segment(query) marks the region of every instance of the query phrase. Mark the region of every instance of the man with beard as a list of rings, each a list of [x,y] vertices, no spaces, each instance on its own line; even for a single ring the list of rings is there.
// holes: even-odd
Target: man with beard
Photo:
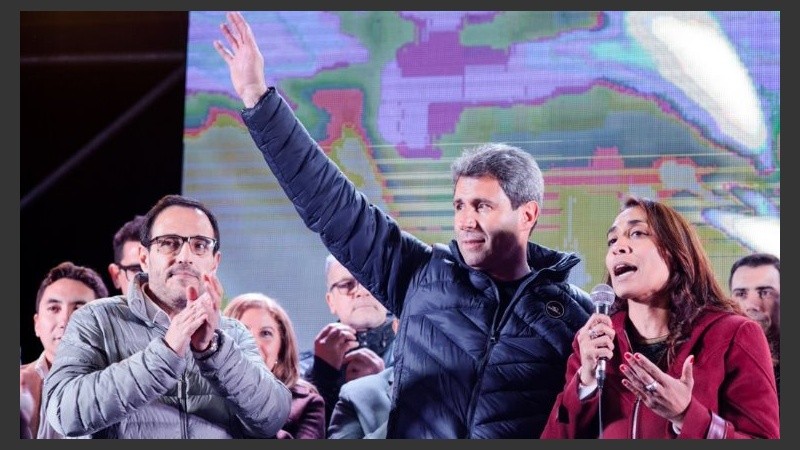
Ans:
[[[47,419],[56,431],[67,436],[90,435],[94,438],[166,439],[171,438],[273,438],[289,416],[291,393],[267,368],[249,331],[237,320],[220,315],[219,306],[224,291],[215,273],[221,259],[219,230],[215,216],[200,202],[178,195],[164,196],[146,215],[140,237],[142,248],[138,257],[142,271],[136,275],[127,296],[118,296],[94,301],[75,312],[65,332],[50,374],[45,383]]]
[[[274,175],[309,229],[319,234],[328,251],[352,273],[353,277],[401,320],[395,346],[393,393],[386,438],[538,438],[564,382],[563,377],[575,332],[585,324],[593,308],[588,294],[567,282],[570,269],[580,262],[578,257],[528,242],[544,202],[544,177],[533,157],[521,149],[503,144],[490,144],[467,150],[452,166],[455,239],[448,245],[430,245],[400,229],[396,221],[372,204],[359,192],[300,124],[287,101],[265,81],[264,60],[250,26],[239,12],[230,12],[220,29],[229,46],[215,40],[214,47],[228,66],[232,83],[244,106],[240,116]]]

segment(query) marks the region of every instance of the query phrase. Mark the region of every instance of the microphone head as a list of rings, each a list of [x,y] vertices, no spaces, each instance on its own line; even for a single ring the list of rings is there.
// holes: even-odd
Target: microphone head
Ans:
[[[592,290],[590,294],[593,304],[597,307],[605,307],[606,309],[613,304],[615,298],[615,294],[613,288],[606,284],[597,284]]]

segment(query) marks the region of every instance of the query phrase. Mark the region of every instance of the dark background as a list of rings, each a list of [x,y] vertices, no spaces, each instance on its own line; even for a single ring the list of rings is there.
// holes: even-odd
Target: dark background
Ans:
[[[189,12],[22,12],[20,16],[20,339],[22,362],[33,361],[43,349],[33,330],[35,299],[39,284],[49,269],[66,260],[95,269],[102,275],[110,293],[117,293],[106,269],[113,260],[112,239],[117,229],[136,214],[144,214],[162,195],[181,192],[186,50]]]

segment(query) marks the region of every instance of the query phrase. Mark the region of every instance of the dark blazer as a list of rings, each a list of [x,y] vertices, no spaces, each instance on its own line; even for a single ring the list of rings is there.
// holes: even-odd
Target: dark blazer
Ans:
[[[341,439],[384,438],[391,404],[391,391],[393,379],[393,367],[389,367],[381,372],[356,379],[346,383],[342,386],[339,398],[334,408],[328,430],[328,439]]]

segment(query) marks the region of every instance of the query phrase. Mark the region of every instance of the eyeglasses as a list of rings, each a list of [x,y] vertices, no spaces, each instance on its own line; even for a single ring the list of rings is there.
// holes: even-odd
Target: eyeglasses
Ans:
[[[124,265],[120,263],[117,263],[118,268],[125,273],[126,278],[129,279],[128,274],[128,272],[132,272],[134,276],[138,273],[143,271],[142,270],[141,265],[138,264]]]
[[[351,279],[346,279],[333,284],[330,286],[329,291],[332,292],[335,290],[341,295],[350,295],[354,293],[361,284],[357,280],[350,278]]]
[[[179,253],[184,243],[188,241],[191,252],[198,256],[203,256],[209,249],[213,250],[216,246],[217,240],[203,236],[194,236],[186,237],[173,234],[169,234],[152,238],[149,242],[148,247],[155,244],[158,253],[166,255],[174,255]]]

